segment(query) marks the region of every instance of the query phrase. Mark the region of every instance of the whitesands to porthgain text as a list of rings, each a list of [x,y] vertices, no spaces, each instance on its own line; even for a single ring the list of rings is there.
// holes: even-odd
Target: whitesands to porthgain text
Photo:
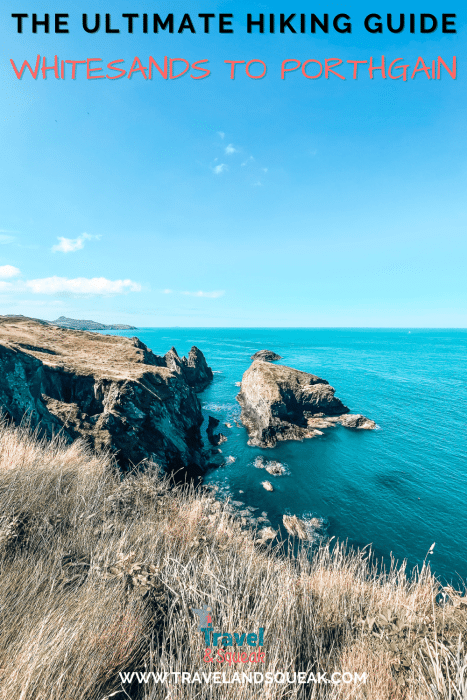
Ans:
[[[322,78],[329,80],[387,79],[407,81],[408,79],[437,80],[448,77],[457,79],[457,56],[447,59],[440,56],[419,57],[413,62],[408,62],[401,57],[392,58],[371,56],[367,59],[312,58],[302,61],[292,57],[286,58],[270,69],[262,59],[225,59],[223,64],[208,69],[209,59],[190,60],[165,56],[157,61],[151,56],[141,59],[137,56],[127,62],[122,58],[110,60],[95,57],[79,59],[62,59],[56,54],[52,60],[39,54],[30,62],[26,59],[21,62],[9,59],[16,78],[30,77],[34,80],[52,78],[63,81],[80,79],[95,80],[103,79],[116,80],[123,78],[150,81],[155,80],[172,80],[185,77],[200,80],[216,74],[231,80],[244,77],[255,80],[273,76],[282,79],[314,80]]]

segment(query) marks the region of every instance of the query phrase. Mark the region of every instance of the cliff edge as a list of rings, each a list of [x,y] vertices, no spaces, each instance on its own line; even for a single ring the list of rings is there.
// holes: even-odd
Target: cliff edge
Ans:
[[[207,385],[212,374],[201,351],[193,347],[188,359],[177,357],[179,366],[175,369],[172,356],[158,357],[137,338],[127,338],[61,328],[23,317],[0,316],[0,407],[15,424],[28,417],[32,425],[50,437],[60,432],[68,442],[83,436],[94,450],[111,450],[123,468],[146,461],[158,463],[166,469],[198,476],[203,472],[205,461],[200,429],[203,418],[196,392]]]

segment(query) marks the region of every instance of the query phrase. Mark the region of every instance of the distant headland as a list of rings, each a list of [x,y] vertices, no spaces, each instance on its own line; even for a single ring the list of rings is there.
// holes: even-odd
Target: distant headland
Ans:
[[[90,320],[84,320],[74,319],[62,316],[51,323],[54,325],[75,330],[136,330],[137,328],[133,326],[124,324],[114,324],[108,325]]]

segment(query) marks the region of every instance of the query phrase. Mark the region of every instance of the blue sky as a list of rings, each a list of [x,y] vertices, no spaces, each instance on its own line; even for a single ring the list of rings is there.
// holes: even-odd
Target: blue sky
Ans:
[[[465,270],[466,252],[466,38],[464,5],[459,2],[324,2],[314,8],[300,0],[296,4],[200,0],[195,3],[130,1],[56,2],[4,0],[0,23],[1,141],[0,206],[0,312],[24,314],[52,320],[60,315],[145,326],[286,326],[467,327]],[[85,67],[78,65],[77,79],[33,78],[26,74],[18,81],[9,61],[34,63],[37,55],[68,60],[102,57],[103,65],[122,58],[127,72],[136,55],[146,67],[150,54],[161,64],[165,56],[193,61],[208,59],[209,78],[165,80],[156,73],[150,81],[139,73],[116,80],[85,80]],[[346,13],[352,17],[352,34],[246,34],[246,14],[306,12],[313,11],[318,15]],[[363,18],[371,12],[386,13],[457,13],[457,34],[388,33],[372,34],[363,29]],[[196,34],[143,33],[136,19],[134,34],[126,33],[122,12],[174,14],[176,26],[187,11],[195,21]],[[295,70],[281,80],[281,61],[340,58],[346,81],[333,76],[311,80]],[[19,35],[11,13],[52,13],[68,11],[69,35],[30,33],[30,17]],[[383,79],[378,71],[371,81],[364,65],[354,81],[349,60],[379,60],[384,53],[387,65],[400,56],[408,66],[408,81]],[[429,64],[440,55],[450,66],[457,55],[458,77],[453,81],[444,69],[440,80],[428,80],[423,72],[409,79],[419,55]],[[81,27],[81,13],[110,12],[121,34],[86,34]],[[203,33],[199,13],[233,13],[234,34]],[[225,60],[264,60],[268,73],[261,80],[248,79],[242,66],[232,81]]]

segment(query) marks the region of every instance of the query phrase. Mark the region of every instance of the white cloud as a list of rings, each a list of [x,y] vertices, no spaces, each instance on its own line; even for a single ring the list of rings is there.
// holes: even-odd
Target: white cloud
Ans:
[[[173,290],[169,289],[164,289],[162,293],[166,294],[170,294],[173,293]]]
[[[0,233],[0,244],[8,244],[14,241],[15,239],[15,237],[11,235],[6,235],[2,233],[1,235]]]
[[[230,144],[225,148],[225,152],[227,155],[231,155],[237,152],[238,152],[236,148],[232,145],[234,144]]]
[[[213,169],[214,174],[219,175],[223,173],[224,171],[228,170],[228,168],[226,164],[220,164],[216,166]]]
[[[3,281],[0,281],[0,292],[9,291],[10,291],[13,286],[11,283]]]
[[[224,139],[225,135],[225,133],[220,131],[217,132],[217,134],[221,137],[219,138]]]
[[[3,265],[5,266],[0,266],[0,279],[9,279],[16,276],[20,274],[20,270],[18,268],[11,265]]]
[[[52,249],[53,252],[61,252],[66,253],[75,252],[83,248],[85,240],[99,239],[101,236],[95,236],[85,233],[83,233],[75,239],[68,238],[64,237],[58,237],[59,243],[53,246]]]
[[[26,281],[26,288],[36,294],[48,294],[101,295],[121,294],[128,292],[137,292],[141,291],[141,285],[129,279],[123,280],[109,280],[103,277],[97,278],[80,278],[70,279],[63,277],[54,276],[47,278]]]
[[[224,290],[213,291],[209,292],[199,290],[201,291],[194,292],[186,291],[180,292],[184,295],[197,297],[216,298],[223,296],[225,294]]]

